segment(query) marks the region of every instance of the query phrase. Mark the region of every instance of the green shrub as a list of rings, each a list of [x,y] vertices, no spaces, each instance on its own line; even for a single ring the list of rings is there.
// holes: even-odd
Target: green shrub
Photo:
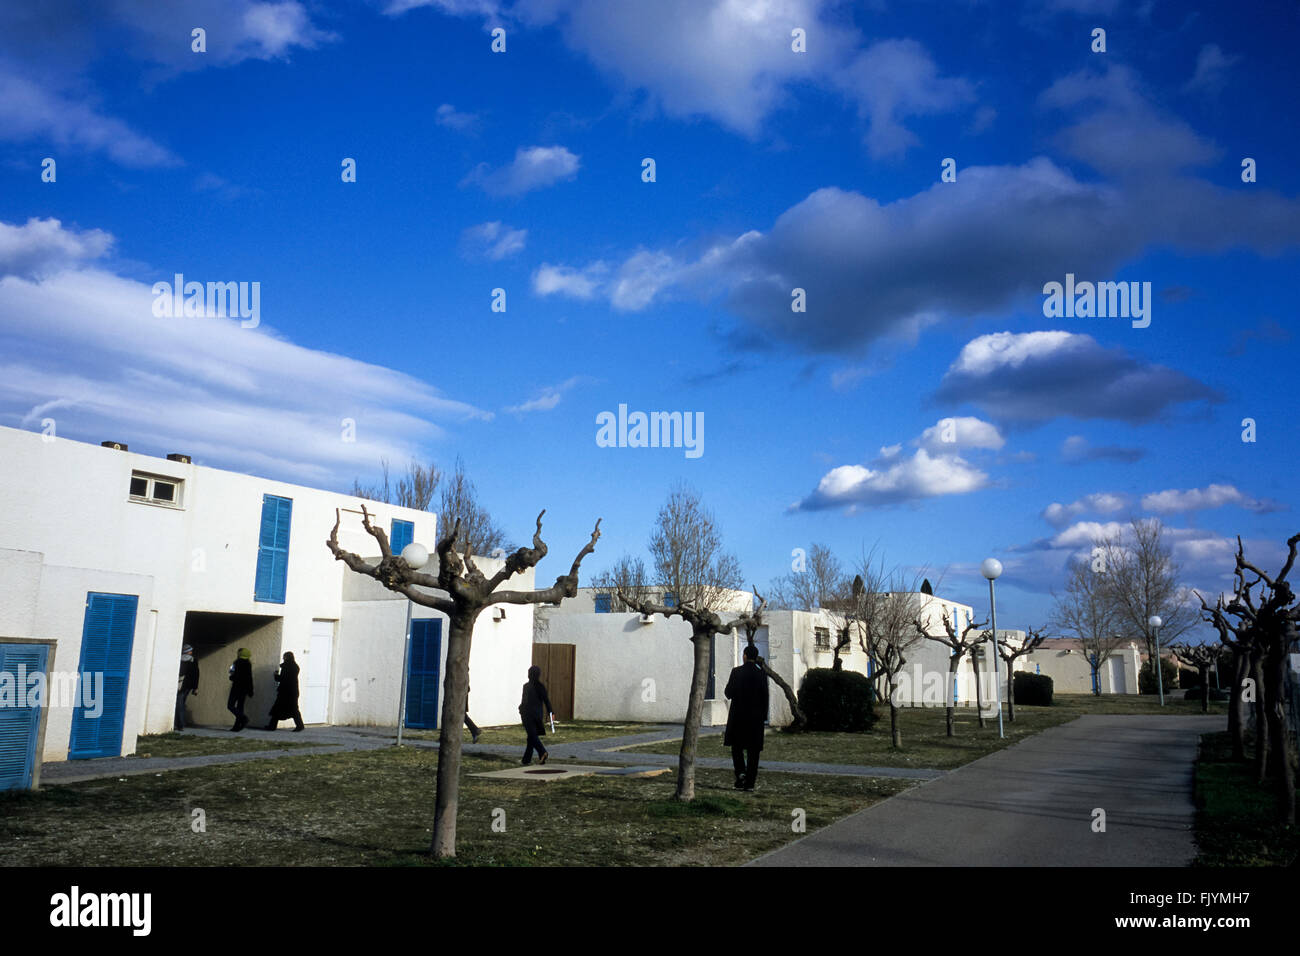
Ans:
[[[873,707],[872,683],[865,675],[849,670],[836,671],[828,668],[814,668],[806,672],[798,693],[798,701],[807,721],[807,729],[811,731],[854,732],[869,732],[876,718]]]
[[[1154,695],[1159,693],[1155,675],[1151,662],[1147,661],[1143,664],[1139,673],[1139,690],[1141,694],[1149,694]],[[1162,658],[1161,663],[1164,690],[1168,692],[1177,687],[1177,666],[1168,659]]]
[[[1052,678],[1048,675],[1025,672],[1014,672],[1014,703],[1033,706],[1052,706],[1054,684]]]

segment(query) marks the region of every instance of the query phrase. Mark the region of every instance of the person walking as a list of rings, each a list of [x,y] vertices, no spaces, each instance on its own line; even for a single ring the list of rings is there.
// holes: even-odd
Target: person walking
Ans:
[[[755,788],[760,753],[763,747],[764,727],[768,714],[768,678],[757,661],[758,651],[755,645],[749,644],[744,648],[742,664],[731,671],[724,693],[731,702],[724,737],[724,746],[731,745],[735,775],[735,789],[752,792]]]
[[[185,706],[186,698],[192,694],[197,695],[199,680],[199,668],[194,658],[192,645],[183,644],[178,681],[176,707],[174,719],[174,730],[179,731],[185,730]]]
[[[546,688],[540,680],[541,668],[534,664],[528,671],[528,681],[524,684],[519,712],[527,735],[527,745],[522,761],[523,766],[531,764],[534,750],[539,753],[539,764],[545,764],[549,754],[539,738],[545,735],[545,724],[548,716],[554,717]]]
[[[274,676],[278,686],[277,695],[270,712],[270,721],[265,730],[275,731],[279,721],[292,718],[295,724],[294,732],[304,731],[304,726],[299,707],[299,677],[300,669],[296,662],[292,652],[284,652],[283,661]]]
[[[254,695],[251,654],[247,648],[239,648],[236,661],[229,668],[229,677],[231,685],[227,708],[235,716],[235,722],[231,729],[232,732],[239,732],[250,722],[244,712],[244,700]]]

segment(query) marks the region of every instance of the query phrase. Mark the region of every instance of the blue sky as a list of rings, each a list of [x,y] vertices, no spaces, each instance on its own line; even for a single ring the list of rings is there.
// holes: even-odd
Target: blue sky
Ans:
[[[984,607],[980,558],[1003,559],[999,618],[1011,627],[1042,624],[1067,562],[1131,516],[1162,518],[1191,587],[1224,588],[1237,533],[1266,562],[1294,530],[1293,299],[1300,229],[1293,94],[1294,5],[1043,0],[1014,3],[839,3],[817,0],[627,3],[592,0],[382,0],[337,4],[235,0],[169,4],[11,3],[0,14],[0,424],[37,430],[51,417],[63,438],[128,441],[132,449],[329,488],[373,478],[380,459],[465,460],[487,506],[521,540],[542,506],[553,559],[566,566],[599,515],[605,531],[588,572],[644,547],[656,512],[675,481],[687,480],[717,513],[726,541],[760,589],[814,541],[831,545],[849,564],[874,545],[891,564],[927,567],[945,595]],[[190,280],[259,282],[261,322],[153,315],[151,286],[178,273]],[[1152,284],[1149,328],[1119,316],[1045,318],[1042,286],[1066,277]],[[596,416],[619,408],[704,415],[703,455],[689,459],[681,448],[598,448]],[[943,158],[956,160],[956,182],[940,182]],[[1257,182],[1242,182],[1242,158],[1256,160]],[[1242,442],[1242,418],[1256,420],[1257,442]],[[793,288],[806,290],[807,312],[791,311]],[[343,158],[356,159],[356,182],[341,181]],[[206,30],[206,52],[192,52],[192,28]],[[807,52],[792,51],[791,29],[805,30]],[[505,29],[506,52],[490,50],[493,28]],[[642,182],[643,158],[655,158],[656,182]],[[56,160],[56,181],[41,181],[44,158]],[[494,288],[506,290],[506,311],[491,311]],[[1106,52],[1091,51],[1096,27],[1106,30]]]

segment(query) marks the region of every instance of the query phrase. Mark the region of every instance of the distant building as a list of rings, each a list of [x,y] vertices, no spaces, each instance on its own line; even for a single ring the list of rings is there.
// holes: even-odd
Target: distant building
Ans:
[[[1094,674],[1082,641],[1074,638],[1045,639],[1038,648],[1026,656],[1026,669],[1034,673],[1045,674],[1052,678],[1054,693],[1093,693],[1095,685],[1102,694],[1139,694],[1138,676],[1141,659],[1136,642],[1125,642],[1118,646],[1101,665],[1094,684]]]

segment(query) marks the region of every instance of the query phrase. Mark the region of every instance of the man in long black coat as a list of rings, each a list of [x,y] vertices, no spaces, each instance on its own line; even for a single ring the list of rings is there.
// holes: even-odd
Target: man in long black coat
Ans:
[[[759,755],[763,747],[764,727],[768,714],[768,678],[757,662],[758,652],[756,646],[749,644],[744,649],[744,663],[731,671],[724,693],[731,702],[724,738],[724,745],[731,745],[736,779],[734,788],[753,792],[758,769]]]

